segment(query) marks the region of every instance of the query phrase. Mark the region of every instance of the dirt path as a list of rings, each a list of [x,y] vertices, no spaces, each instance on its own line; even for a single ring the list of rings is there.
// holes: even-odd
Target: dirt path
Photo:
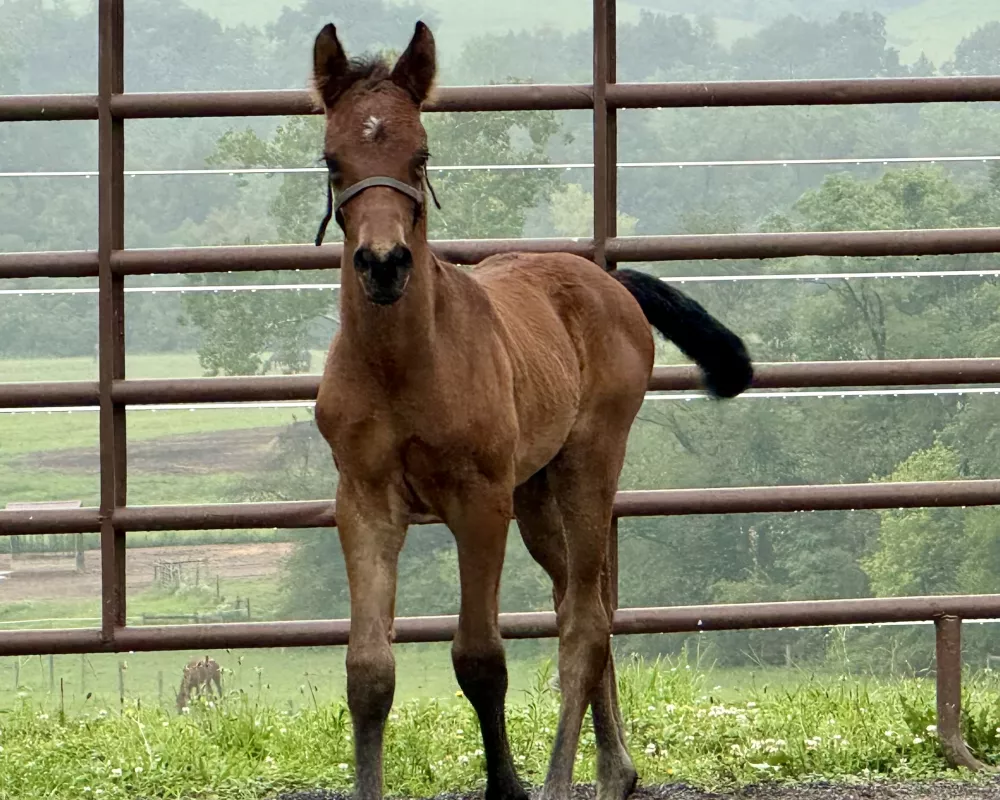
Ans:
[[[269,577],[280,569],[283,559],[292,551],[292,543],[249,543],[148,548],[128,548],[126,558],[128,592],[140,592],[152,585],[154,573],[153,564],[160,561],[183,561],[204,560],[198,569],[205,582],[214,582],[216,574],[225,580]],[[28,600],[47,599],[96,598],[100,596],[101,582],[101,564],[99,551],[87,551],[85,558],[85,570],[81,573],[73,572],[73,557],[20,557],[11,563],[9,558],[0,568],[12,572],[7,578],[0,581],[0,604]]]
[[[822,783],[803,786],[771,787],[759,786],[728,794],[707,793],[678,784],[655,787],[643,787],[632,796],[633,800],[1000,800],[1000,780],[987,785],[973,785],[957,782],[947,782],[900,784],[875,784],[853,785]],[[307,791],[277,796],[276,800],[349,800],[345,795],[322,791]],[[594,800],[596,794],[593,786],[576,787],[573,800]],[[436,800],[482,800],[482,792],[474,794],[442,796]],[[531,792],[532,800],[537,800],[539,793]]]

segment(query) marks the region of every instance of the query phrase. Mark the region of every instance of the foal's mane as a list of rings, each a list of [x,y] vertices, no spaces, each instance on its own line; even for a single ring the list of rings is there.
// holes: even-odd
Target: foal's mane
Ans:
[[[363,90],[373,89],[381,83],[390,78],[392,68],[384,54],[367,54],[349,59],[348,70],[337,80],[343,92],[360,83]],[[324,84],[319,82],[313,77],[310,88],[312,99],[317,108],[322,109],[324,104],[322,99]]]

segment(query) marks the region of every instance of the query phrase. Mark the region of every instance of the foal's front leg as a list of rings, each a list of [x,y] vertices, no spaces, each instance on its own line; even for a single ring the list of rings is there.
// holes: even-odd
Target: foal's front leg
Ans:
[[[342,478],[337,497],[337,522],[346,565],[350,593],[351,621],[347,658],[347,692],[354,733],[356,770],[356,800],[379,800],[382,796],[382,764],[384,727],[393,702],[395,683],[395,665],[391,647],[399,554],[405,538],[406,520],[401,510],[388,508],[385,501],[390,492],[384,487],[367,487],[345,482]]]
[[[454,668],[459,685],[477,713],[483,739],[487,771],[486,800],[527,800],[527,794],[518,779],[511,754],[505,720],[505,700],[508,684],[505,654],[498,623],[498,595],[508,529],[512,515],[512,492],[509,488],[483,485],[464,492],[445,519],[456,538],[460,570],[461,600],[458,629],[453,642],[452,655]]]

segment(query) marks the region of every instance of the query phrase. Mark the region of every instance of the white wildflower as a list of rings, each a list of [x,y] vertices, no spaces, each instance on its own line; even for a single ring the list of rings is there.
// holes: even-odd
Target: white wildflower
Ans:
[[[468,756],[463,754],[458,757],[458,762],[462,764],[468,764],[469,762],[469,758]]]
[[[936,733],[937,731],[937,726],[933,724],[926,726],[926,731],[929,733]]]
[[[121,776],[123,772],[121,768],[114,768],[111,770],[111,774],[116,777],[117,777]]]
[[[666,714],[667,713],[673,713],[676,709],[676,705],[671,703],[668,703],[665,707]]]
[[[341,771],[345,771],[348,770],[349,766],[347,763],[341,763],[337,766]]]
[[[923,743],[924,739],[918,736],[915,736],[913,740],[913,744],[915,745],[919,745]]]
[[[656,753],[657,748],[655,743],[649,742],[645,748],[645,753],[648,755],[652,755]]]
[[[143,771],[143,767],[137,765],[134,769],[135,774],[141,774]]]

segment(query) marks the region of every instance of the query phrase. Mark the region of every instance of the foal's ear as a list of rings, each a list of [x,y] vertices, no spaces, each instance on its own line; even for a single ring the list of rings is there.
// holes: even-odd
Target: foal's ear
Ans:
[[[392,71],[391,78],[394,83],[409,92],[419,106],[427,99],[433,85],[436,73],[436,55],[434,38],[429,28],[423,22],[417,21],[414,34],[406,50],[399,58]]]
[[[349,62],[346,54],[337,36],[335,25],[328,23],[318,34],[314,44],[314,56],[313,79],[315,89],[326,108],[332,107],[343,92],[349,88],[348,82]]]

